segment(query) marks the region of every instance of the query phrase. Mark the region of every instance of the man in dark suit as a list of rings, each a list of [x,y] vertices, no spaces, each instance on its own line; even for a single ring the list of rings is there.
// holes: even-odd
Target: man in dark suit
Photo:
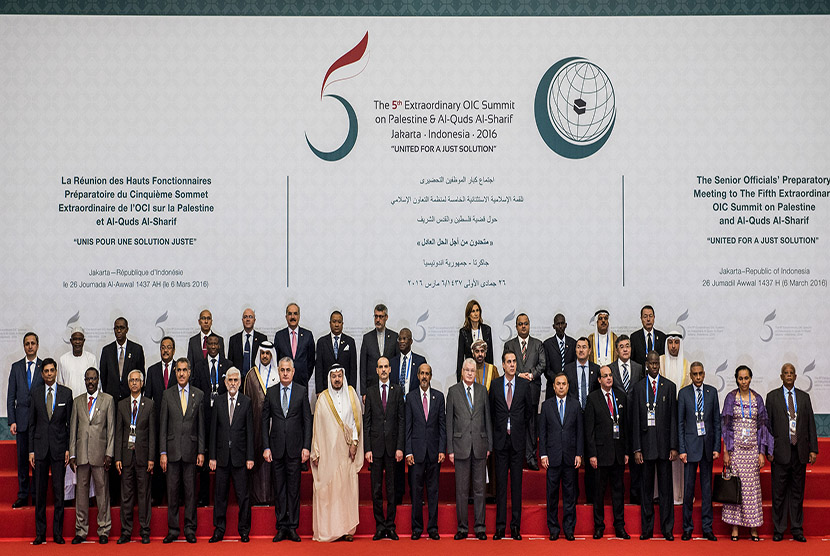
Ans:
[[[345,376],[348,384],[357,384],[358,373],[356,345],[354,339],[343,333],[343,317],[341,311],[333,311],[330,316],[330,333],[318,339],[316,348],[315,379],[316,393],[319,394],[327,388],[328,372],[332,365],[336,363],[343,367]]]
[[[661,532],[666,540],[673,541],[674,512],[673,503],[672,462],[678,458],[677,413],[677,394],[676,385],[669,379],[659,374],[660,366],[659,356],[655,350],[646,356],[647,377],[639,382],[634,388],[631,398],[631,428],[632,450],[637,463],[643,464],[641,483],[641,540],[647,540],[653,536],[654,522],[654,479],[656,471],[658,487]]]
[[[380,357],[375,364],[378,383],[368,387],[364,411],[364,457],[370,467],[372,490],[373,512],[376,524],[376,530],[373,540],[387,538],[398,540],[395,521],[396,509],[395,480],[395,462],[402,462],[405,443],[405,420],[403,392],[400,385],[391,384],[389,377],[391,369],[387,357]],[[387,494],[387,508],[385,517],[383,510],[383,492],[384,474]]]
[[[766,398],[766,406],[769,422],[769,428],[774,438],[774,450],[771,458],[772,486],[773,541],[781,541],[789,519],[791,532],[795,541],[806,542],[803,532],[803,502],[807,464],[813,465],[817,459],[818,447],[815,419],[809,394],[802,390],[795,388],[796,374],[795,367],[790,363],[785,363],[781,370],[782,387],[769,392]]]
[[[116,415],[115,444],[115,467],[121,478],[121,534],[116,544],[130,543],[133,526],[133,511],[137,501],[139,512],[140,535],[142,544],[148,544],[150,540],[151,496],[151,474],[155,465],[156,441],[156,414],[153,400],[141,394],[144,379],[140,370],[132,370],[128,376],[129,396],[118,403]]]
[[[203,392],[189,383],[191,373],[189,360],[181,358],[176,361],[176,387],[165,390],[162,401],[160,432],[159,436],[160,462],[162,470],[167,476],[168,518],[168,533],[162,542],[169,543],[177,539],[180,533],[179,522],[179,489],[183,487],[184,491],[185,519],[185,536],[188,543],[195,543],[197,521],[195,480],[197,467],[203,467],[206,448]]]
[[[252,366],[257,364],[256,357],[259,345],[263,342],[267,340],[267,336],[260,332],[254,330],[256,319],[255,313],[252,308],[247,308],[243,311],[242,318],[243,330],[231,336],[229,340],[228,351],[228,358],[233,366],[240,370],[243,380],[245,375]]]
[[[444,395],[439,391],[431,388],[432,368],[423,362],[418,368],[419,388],[411,391],[405,402],[406,440],[405,445],[406,461],[410,468],[412,508],[411,518],[412,540],[418,540],[423,532],[423,492],[426,484],[428,514],[427,531],[431,540],[439,540],[437,519],[440,465],[445,460],[446,446],[446,421]]]
[[[251,524],[251,509],[247,485],[248,471],[252,469],[254,464],[253,423],[251,399],[239,392],[241,382],[241,371],[232,366],[225,374],[225,381],[226,392],[218,396],[211,418],[209,452],[209,469],[216,472],[215,502],[213,518],[214,532],[209,542],[214,543],[222,540],[225,532],[229,487],[232,479],[239,510],[238,521],[238,530],[241,542],[248,543]]]
[[[69,425],[72,407],[72,394],[69,388],[56,384],[57,374],[57,364],[52,358],[47,358],[42,361],[41,373],[43,384],[33,388],[29,416],[29,464],[34,470],[36,497],[36,536],[33,544],[39,545],[45,542],[46,526],[46,503],[49,474],[51,469],[54,500],[53,529],[53,539],[56,544],[65,544],[62,534],[64,517],[64,486],[65,468],[69,460]]]
[[[34,480],[30,481],[30,476],[28,435],[29,417],[32,390],[43,383],[41,372],[42,361],[36,356],[39,346],[38,336],[33,332],[27,332],[23,337],[24,358],[12,364],[9,376],[9,381],[7,393],[7,414],[10,433],[16,439],[17,458],[18,494],[12,508],[28,506],[30,496],[34,499]]]
[[[564,370],[569,382],[569,392],[578,399],[581,409],[585,410],[589,393],[599,388],[599,366],[589,361],[590,351],[590,343],[587,337],[580,337],[575,343],[576,361],[566,364]],[[594,500],[595,483],[597,482],[595,468],[584,463],[585,470],[584,477],[584,485],[587,504]]]
[[[364,334],[360,350],[360,360],[359,365],[361,385],[361,394],[366,395],[367,387],[377,383],[377,375],[375,370],[379,357],[386,357],[389,362],[399,354],[398,345],[398,333],[385,327],[388,319],[388,310],[384,304],[377,304],[374,309],[374,329]]]
[[[230,361],[224,357],[220,350],[220,338],[212,333],[207,339],[207,355],[206,359],[199,361],[196,365],[191,382],[194,386],[203,392],[204,416],[206,425],[205,434],[208,441],[206,450],[210,451],[211,447],[208,427],[212,421],[212,411],[218,397],[226,392],[225,377],[226,373],[232,366]],[[199,480],[198,507],[204,507],[210,504],[210,471],[209,466],[202,466],[199,473]]]
[[[187,357],[191,364],[191,369],[195,369],[197,361],[206,359],[207,355],[207,339],[212,333],[212,315],[210,311],[206,309],[200,313],[199,320],[200,332],[189,338]],[[225,357],[225,352],[224,339],[217,335],[220,342],[220,353]]]
[[[493,435],[487,388],[476,381],[476,361],[469,358],[462,362],[461,381],[449,387],[446,404],[447,408],[446,422],[448,458],[455,468],[457,524],[456,540],[466,539],[468,535],[468,495],[472,484],[475,520],[474,527],[477,539],[486,541],[485,502],[486,461],[493,447]]]
[[[635,385],[644,378],[644,371],[642,366],[631,359],[631,341],[627,335],[623,334],[617,337],[616,344],[616,351],[618,358],[609,365],[614,379],[614,387],[623,390],[629,399]],[[640,505],[642,465],[636,463],[633,453],[629,453],[630,503]]]
[[[693,529],[693,508],[695,483],[698,466],[700,468],[701,506],[702,529],[704,538],[713,541],[717,540],[712,530],[713,519],[712,498],[712,473],[713,461],[719,457],[721,438],[721,423],[718,393],[714,387],[704,384],[705,372],[702,362],[696,361],[691,364],[690,369],[691,384],[681,389],[678,395],[678,443],[679,458],[684,464],[683,534],[681,538],[685,541],[691,540]]]
[[[618,538],[627,539],[631,538],[625,530],[624,513],[624,490],[623,481],[624,467],[628,460],[628,416],[629,412],[625,393],[621,390],[613,388],[613,376],[608,366],[600,368],[599,379],[600,387],[589,394],[584,413],[585,445],[585,454],[591,467],[597,471],[597,483],[593,493],[594,523],[593,539],[601,539],[604,533],[604,501],[607,488],[610,482],[615,534]]]
[[[565,335],[567,324],[565,317],[560,313],[554,317],[553,326],[555,334],[543,342],[546,364],[545,375],[547,384],[546,391],[546,400],[554,395],[553,383],[557,374],[564,371],[565,366],[570,363],[576,361],[576,340],[569,336]],[[578,393],[571,390],[571,395],[575,395]]]
[[[127,377],[132,370],[138,370],[143,373],[145,369],[145,360],[143,347],[139,344],[127,339],[128,323],[124,317],[118,317],[114,323],[114,329],[115,341],[107,345],[102,349],[100,361],[101,387],[104,392],[112,396],[116,403],[130,394],[127,382]]]
[[[273,542],[278,542],[287,538],[295,542],[300,542],[300,538],[296,531],[299,525],[300,488],[301,484],[301,465],[309,460],[313,428],[312,416],[306,387],[293,381],[296,374],[292,359],[285,355],[278,363],[280,382],[267,390],[262,409],[262,432],[263,458],[270,463],[273,483],[276,496],[275,513],[277,534],[273,537]]]
[[[530,382],[516,375],[516,354],[509,350],[504,350],[502,357],[504,375],[492,380],[489,392],[490,411],[493,424],[493,442],[496,476],[496,529],[493,539],[499,540],[505,537],[507,510],[507,481],[510,474],[511,506],[511,518],[510,525],[511,537],[515,540],[521,540],[522,477],[527,437],[527,427],[535,410],[531,403]]]
[[[175,366],[175,341],[171,336],[166,336],[161,339],[159,346],[161,361],[149,367],[145,383],[144,396],[153,401],[153,410],[155,414],[155,427],[152,433],[157,439],[160,425],[160,417],[164,390],[176,387]],[[153,451],[155,472],[151,476],[151,503],[155,506],[161,505],[166,491],[166,474],[158,471],[160,467],[158,448]]]
[[[293,360],[295,375],[292,382],[307,388],[310,379],[315,369],[316,356],[314,336],[310,331],[299,326],[300,316],[300,307],[295,303],[290,303],[286,308],[285,318],[288,326],[275,334],[274,343],[276,347],[277,360],[288,357]]]
[[[525,457],[525,463],[529,469],[538,471],[539,467],[536,458],[538,433],[537,418],[537,411],[541,394],[541,378],[547,367],[545,350],[541,341],[529,335],[530,329],[529,317],[522,312],[516,319],[517,337],[508,340],[504,346],[504,351],[512,351],[517,356],[516,372],[519,377],[528,381],[530,386],[530,404],[532,408],[531,417],[527,425]]]
[[[655,316],[654,310],[651,305],[646,305],[641,308],[640,316],[643,327],[632,333],[631,338],[632,353],[631,358],[636,362],[644,366],[646,361],[646,355],[652,351],[657,351],[658,355],[663,355],[665,350],[665,343],[666,337],[663,332],[654,328]]]
[[[560,532],[558,517],[558,503],[560,484],[562,489],[563,513],[562,527],[567,541],[573,541],[576,519],[577,479],[578,468],[581,467],[584,450],[583,413],[575,397],[568,395],[569,388],[567,378],[561,371],[554,379],[554,396],[543,403],[540,419],[540,457],[542,465],[547,474],[547,522],[551,540],[557,540]]]

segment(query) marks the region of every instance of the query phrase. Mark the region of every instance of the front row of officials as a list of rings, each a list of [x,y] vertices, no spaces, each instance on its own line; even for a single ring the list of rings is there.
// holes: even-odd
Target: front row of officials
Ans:
[[[110,395],[100,391],[98,370],[90,367],[83,378],[88,393],[73,399],[68,388],[56,384],[57,366],[53,359],[42,360],[42,384],[32,391],[29,436],[36,486],[36,545],[46,540],[46,483],[51,469],[55,502],[53,540],[63,544],[63,474],[67,463],[78,474],[75,544],[85,541],[88,531],[89,483],[93,481],[97,495],[99,543],[106,543],[111,529],[108,472],[113,462],[121,478],[121,543],[128,542],[133,528],[133,507],[138,504],[141,543],[149,543],[151,479],[156,451],[167,479],[168,513],[166,544],[179,538],[179,490],[184,490],[184,537],[196,543],[196,472],[204,464],[207,445],[208,467],[216,472],[213,543],[224,539],[229,484],[232,480],[239,507],[238,531],[243,542],[249,542],[251,520],[247,473],[255,466],[252,400],[240,392],[241,374],[235,367],[225,373],[226,392],[217,397],[207,423],[201,390],[190,385],[190,365],[186,357],[175,362],[176,387],[167,389],[162,397],[157,440],[154,401],[142,395],[143,373],[134,370],[128,375],[129,396],[116,405]],[[418,368],[419,389],[404,396],[401,387],[390,380],[390,362],[383,356],[377,362],[378,383],[367,389],[363,416],[350,386],[342,397],[342,367],[329,370],[330,387],[322,397],[346,437],[350,481],[356,481],[358,438],[370,467],[376,538],[398,539],[395,526],[397,464],[405,458],[409,466],[413,508],[421,508],[425,486],[428,511],[427,535],[439,539],[437,520],[438,476],[445,455],[455,467],[457,522],[456,539],[468,538],[468,496],[472,484],[475,538],[486,540],[484,515],[487,457],[494,453],[497,508],[495,540],[505,537],[507,522],[507,478],[511,479],[510,537],[521,540],[521,485],[527,427],[535,413],[528,381],[516,375],[518,355],[508,349],[502,356],[504,375],[482,385],[475,359],[464,359],[460,382],[449,388],[445,405],[443,393],[430,387],[431,367],[425,363]],[[569,395],[570,383],[584,384],[560,372],[553,381],[554,396],[544,401],[539,419],[539,460],[547,475],[547,517],[550,539],[574,539],[578,468],[583,464],[594,473],[587,486],[594,503],[594,539],[604,535],[604,495],[610,483],[616,536],[627,539],[623,509],[623,471],[631,453],[641,467],[641,539],[650,538],[654,527],[654,483],[657,476],[661,531],[665,539],[673,540],[671,461],[679,458],[685,465],[683,540],[691,539],[693,493],[698,468],[701,482],[703,536],[712,541],[712,466],[720,451],[721,419],[716,389],[703,384],[705,374],[701,362],[690,365],[691,384],[677,394],[675,384],[660,374],[659,356],[653,351],[646,358],[646,376],[627,392],[616,386],[611,366],[603,366],[582,407],[578,395]],[[263,458],[271,464],[277,531],[274,541],[298,540],[300,466],[311,459],[315,473],[315,510],[317,506],[320,460],[316,422],[313,454],[311,413],[306,389],[293,381],[293,361],[285,357],[278,362],[279,383],[267,389],[262,411]],[[809,395],[794,388],[795,368],[787,363],[782,369],[783,392],[796,392],[796,402],[766,404],[779,468],[773,471],[773,509],[776,531],[785,527],[788,513],[794,538],[804,540],[801,527],[804,475],[798,452],[809,450],[809,460],[814,462],[817,445]],[[422,511],[412,510],[412,539],[419,539],[424,530]],[[791,445],[792,458],[781,462],[779,442]],[[354,527],[330,537],[350,540]],[[558,514],[560,487],[564,503],[561,529]],[[807,418],[799,419],[790,406],[800,405]],[[776,490],[784,490],[784,503],[775,504]],[[357,488],[346,491],[357,505]],[[387,492],[387,509],[383,511],[383,484]],[[315,511],[315,539],[320,518]],[[767,396],[783,395],[778,388]]]

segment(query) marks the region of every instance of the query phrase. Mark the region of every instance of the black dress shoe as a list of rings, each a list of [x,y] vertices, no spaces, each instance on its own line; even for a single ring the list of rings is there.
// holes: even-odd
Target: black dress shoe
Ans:
[[[163,542],[163,543],[167,544],[172,542],[178,539],[178,535],[169,534],[164,537]]]
[[[807,541],[803,534],[794,534],[793,537],[794,540],[798,542],[803,542],[801,543],[807,542]]]
[[[108,542],[108,536],[106,535],[101,535],[99,538],[99,544],[107,544]]]
[[[668,541],[674,541],[674,538],[673,533],[670,532],[663,535],[665,540]]]
[[[487,540],[487,536],[485,532],[479,532],[477,533],[476,534],[476,538],[479,540]]]
[[[505,530],[501,529],[497,529],[494,535],[493,536],[493,540],[500,540],[504,538],[505,534]]]
[[[593,538],[596,539],[601,539],[603,536],[604,531],[601,529],[595,529],[593,534]]]
[[[44,543],[45,541],[44,537],[39,537],[39,536],[35,538],[32,543],[34,545],[39,545]]]
[[[187,542],[192,544],[197,542],[197,540],[195,534],[191,533],[185,533],[185,538]]]
[[[386,537],[385,532],[381,530],[377,530],[375,534],[373,535],[372,540],[375,541],[381,540],[385,538]]]
[[[65,543],[64,539],[62,535],[56,535],[54,536],[53,537],[53,542],[56,544],[61,544],[61,545]]]
[[[131,538],[129,536],[125,535],[121,535],[117,541],[116,543],[120,545],[120,544],[124,544],[130,542]]]
[[[559,533],[551,533],[549,536],[549,540],[554,541],[558,540],[559,536]]]
[[[71,544],[73,544],[73,545],[82,543],[86,540],[85,537],[82,537],[78,535],[77,535],[72,539]]]
[[[440,540],[440,536],[438,532],[437,531],[433,531],[429,533],[429,538],[432,540]]]
[[[462,540],[467,538],[468,537],[468,533],[459,531],[454,535],[454,540]]]
[[[626,540],[630,539],[630,535],[623,529],[622,529],[615,531],[615,536],[622,539]]]
[[[783,540],[783,535],[779,533],[774,533],[772,539],[775,542],[779,542]]]
[[[244,543],[248,543],[250,541],[249,537],[250,536],[246,534],[240,536],[240,542]]]
[[[684,531],[682,534],[681,539],[683,541],[688,541],[692,539],[692,533],[688,531]]]
[[[144,544],[149,544],[150,542],[149,534],[141,537],[141,543]]]
[[[710,532],[704,532],[702,537],[710,541],[716,541],[718,540],[716,536],[715,536],[713,532],[709,531]]]
[[[411,540],[415,541],[420,539],[422,535],[422,533],[418,532],[413,532],[411,535]]]
[[[653,534],[647,533],[642,533],[639,538],[641,539],[639,540],[647,540],[652,538],[653,536]]]
[[[574,541],[575,539],[573,533],[566,533],[565,536],[566,540],[569,541]]]
[[[214,533],[211,537],[208,542],[210,543],[214,543],[221,542],[223,539],[223,534]]]
[[[273,538],[272,541],[275,542],[280,542],[286,538],[287,533],[285,529],[281,529]]]
[[[399,540],[399,537],[395,530],[387,530],[386,533],[386,537],[390,539],[395,541]]]
[[[13,503],[12,508],[14,509],[27,506],[28,504],[28,500],[23,498],[19,498]]]
[[[296,530],[290,529],[289,529],[286,534],[286,538],[294,542],[301,542],[301,538],[299,536],[296,532]]]
[[[534,471],[539,471],[539,466],[535,459],[533,459],[527,461],[527,468]]]
[[[511,538],[515,540],[522,540],[522,537],[520,533],[518,528],[511,528]]]
[[[202,508],[200,507],[205,507],[209,505],[209,503],[207,500],[203,499],[199,499],[197,502],[197,507]]]

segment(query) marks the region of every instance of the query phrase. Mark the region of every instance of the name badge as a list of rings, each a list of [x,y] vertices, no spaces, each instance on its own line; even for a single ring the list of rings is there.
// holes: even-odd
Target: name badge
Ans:
[[[750,430],[747,428],[743,428],[742,431],[742,438],[745,439],[749,439],[750,437]]]
[[[655,427],[656,425],[656,418],[655,411],[653,410],[648,410],[647,413],[647,426],[651,427]]]
[[[620,427],[618,423],[613,423],[612,432],[612,436],[614,440],[620,439]]]
[[[696,421],[697,429],[697,435],[700,436],[705,436],[706,432],[705,425],[704,421]]]
[[[789,430],[791,435],[796,435],[796,419],[790,419],[789,422]]]

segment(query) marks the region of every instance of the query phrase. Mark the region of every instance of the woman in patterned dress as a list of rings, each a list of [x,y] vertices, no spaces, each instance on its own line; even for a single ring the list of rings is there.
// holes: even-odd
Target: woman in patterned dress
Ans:
[[[724,466],[730,468],[732,474],[737,475],[741,482],[742,503],[737,505],[723,504],[722,518],[725,523],[732,525],[731,540],[738,540],[738,526],[750,527],[750,536],[753,541],[759,541],[757,529],[763,522],[760,477],[760,470],[765,464],[764,454],[771,454],[773,449],[773,440],[767,428],[768,423],[766,410],[761,396],[750,389],[752,370],[743,365],[736,368],[735,377],[739,388],[726,395],[722,412],[722,426],[724,446]]]

